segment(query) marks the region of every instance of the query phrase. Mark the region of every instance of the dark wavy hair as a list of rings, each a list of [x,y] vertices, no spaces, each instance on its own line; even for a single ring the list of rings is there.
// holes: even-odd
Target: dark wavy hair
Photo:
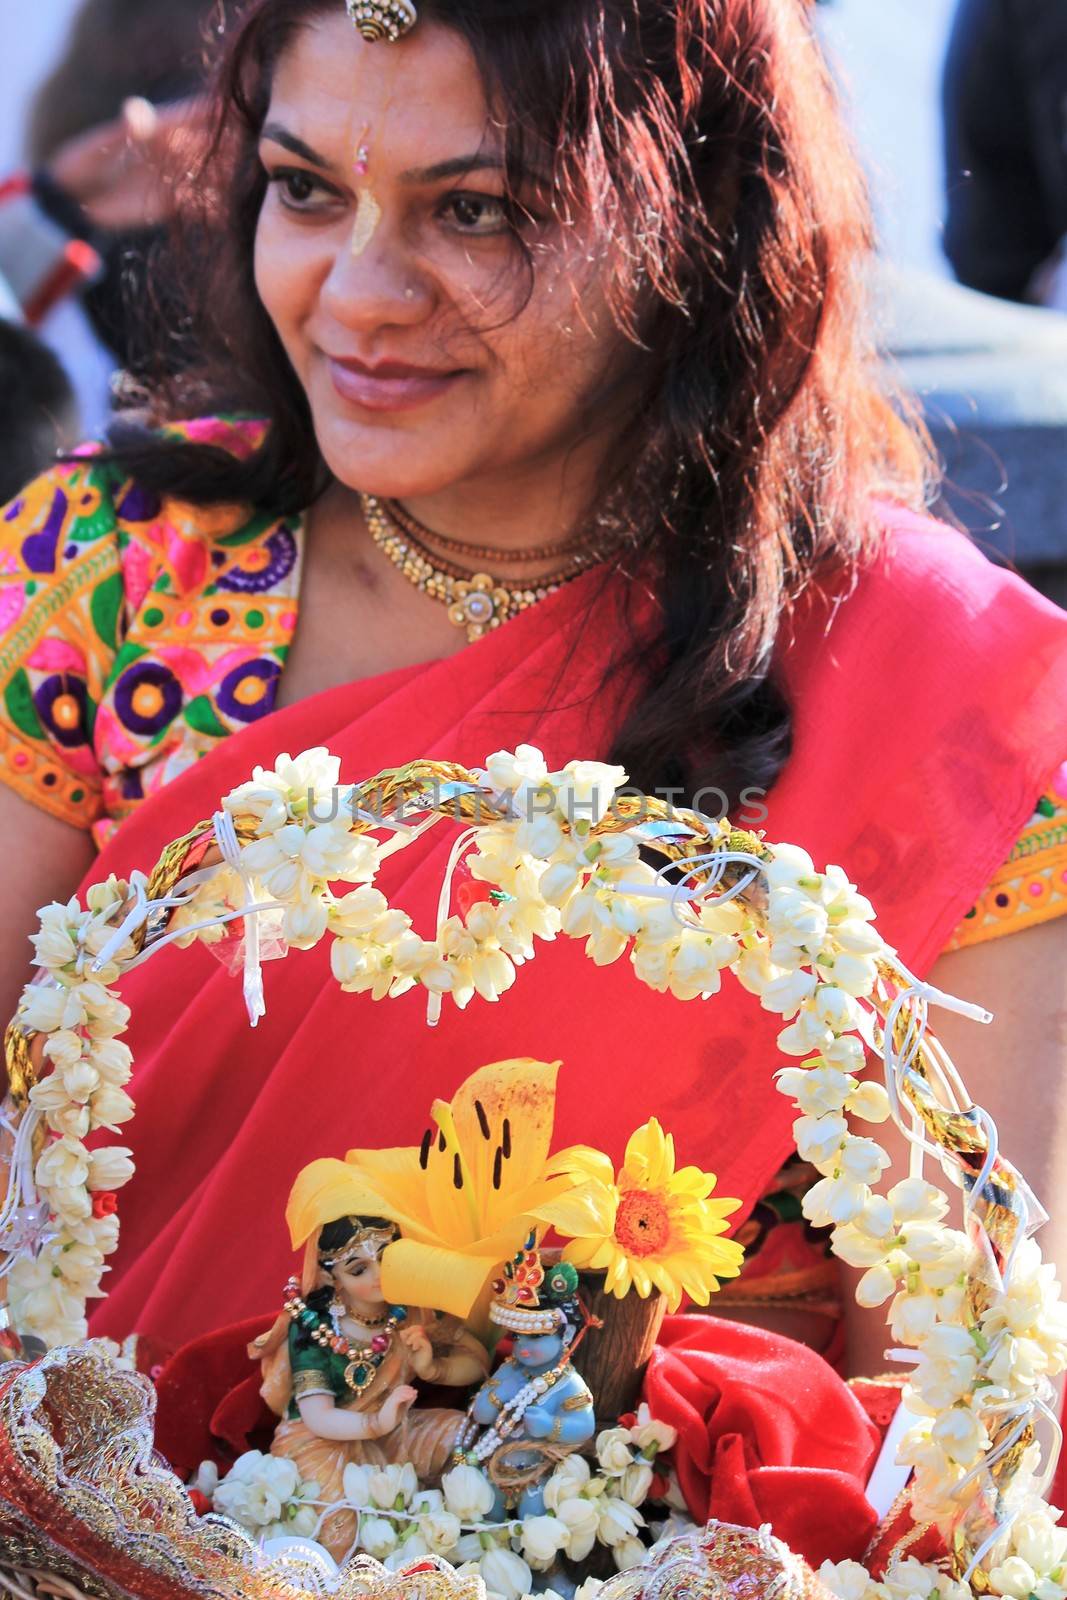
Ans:
[[[879,361],[864,285],[873,243],[866,197],[804,0],[420,0],[419,12],[453,28],[471,45],[491,104],[503,114],[509,172],[521,170],[526,139],[554,153],[556,211],[591,215],[615,262],[611,305],[628,342],[638,400],[622,418],[598,488],[597,504],[625,507],[630,570],[650,557],[663,608],[660,640],[644,652],[642,689],[612,753],[643,787],[716,785],[735,796],[743,783],[769,787],[790,753],[791,711],[772,673],[774,642],[799,593],[831,572],[854,575],[880,543],[873,501],[879,494],[921,507],[931,486],[932,460],[924,433]],[[194,292],[187,326],[197,358],[148,391],[148,424],[231,407],[264,414],[272,424],[262,449],[242,463],[217,450],[150,438],[142,417],[118,422],[112,440],[127,469],[153,487],[196,501],[244,499],[280,511],[306,508],[327,482],[307,403],[254,287],[253,241],[266,181],[256,154],[274,66],[298,29],[342,0],[253,0],[230,28],[215,78],[217,132],[189,191],[203,202],[184,276]]]

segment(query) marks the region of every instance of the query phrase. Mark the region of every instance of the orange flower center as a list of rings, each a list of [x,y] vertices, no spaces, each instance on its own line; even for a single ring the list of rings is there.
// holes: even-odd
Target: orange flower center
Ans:
[[[662,1252],[670,1240],[670,1219],[666,1204],[660,1195],[639,1188],[622,1192],[618,1207],[614,1231],[615,1239],[627,1254],[637,1257],[643,1257]]]
[[[158,714],[163,704],[163,698],[162,693],[158,685],[151,683],[142,683],[136,687],[131,698],[132,709],[139,717],[150,718]]]
[[[78,726],[81,714],[79,704],[72,694],[62,694],[55,699],[52,709],[53,718],[58,726],[66,730],[72,730]]]
[[[243,705],[254,705],[262,700],[266,692],[267,686],[264,680],[253,674],[239,681],[234,691],[234,700]]]

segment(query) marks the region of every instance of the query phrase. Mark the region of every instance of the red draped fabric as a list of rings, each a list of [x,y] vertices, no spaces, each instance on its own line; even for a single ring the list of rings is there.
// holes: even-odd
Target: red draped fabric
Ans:
[[[93,1332],[155,1332],[173,1344],[275,1301],[291,1264],[281,1213],[293,1175],[308,1160],[354,1147],[418,1142],[432,1097],[450,1094],[476,1065],[515,1054],[562,1060],[556,1141],[589,1140],[617,1155],[632,1130],[653,1111],[675,1132],[681,1156],[718,1173],[720,1191],[753,1203],[790,1148],[791,1107],[772,1088],[778,1026],[727,974],[719,997],[686,1004],[644,988],[624,961],[598,970],[575,941],[541,946],[500,1003],[450,1008],[430,1031],[418,991],[388,1002],[340,993],[330,974],[327,944],[265,967],[267,1018],[249,1031],[239,985],[205,949],[167,950],[127,977],[138,1114],[128,1130],[139,1171],[121,1197],[123,1238]],[[1067,746],[1067,616],[1012,576],[992,566],[960,535],[928,520],[887,508],[884,552],[841,603],[812,590],[781,640],[776,664],[796,713],[793,754],[767,800],[766,837],[803,844],[819,866],[838,862],[874,901],[883,934],[921,975],[1003,859]],[[596,692],[623,628],[614,598],[622,580],[591,572],[452,658],[327,691],[268,717],[227,742],[140,809],[103,853],[91,876],[152,866],[164,844],[216,809],[222,795],[280,752],[328,744],[351,780],[422,755],[480,765],[492,750],[535,742],[555,768],[573,757],[604,758],[633,682],[620,676],[609,693]],[[380,887],[430,932],[453,830],[444,824],[386,862]]]
[[[698,1523],[714,1520],[756,1528],[769,1522],[775,1535],[816,1568],[824,1560],[861,1559],[877,1527],[877,1514],[865,1498],[866,1483],[880,1451],[881,1436],[852,1392],[815,1351],[764,1330],[700,1316],[667,1317],[646,1374],[644,1396],[654,1417],[675,1427],[679,1435],[672,1458],[689,1511]]]

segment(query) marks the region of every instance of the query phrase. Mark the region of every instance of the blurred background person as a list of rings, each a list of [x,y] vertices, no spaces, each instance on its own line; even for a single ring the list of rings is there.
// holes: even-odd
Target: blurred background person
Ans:
[[[0,277],[0,441],[0,503],[6,503],[28,481],[50,465],[58,451],[70,448],[77,441],[80,423],[72,388],[60,361],[23,322],[20,308],[11,287]]]
[[[0,269],[12,283],[26,320],[38,329],[66,366],[78,393],[85,428],[98,434],[106,425],[115,370],[136,373],[159,356],[180,359],[176,343],[167,351],[145,347],[140,308],[155,300],[165,326],[180,327],[181,305],[165,274],[156,273],[153,262],[174,202],[174,189],[164,176],[184,136],[196,136],[199,127],[196,94],[203,77],[205,46],[218,5],[207,0],[83,0],[60,39],[60,59],[33,98],[20,148],[26,166],[0,183]]]
[[[1067,234],[1067,4],[1062,0],[959,0],[947,46],[943,82],[946,185],[945,252],[960,283],[1009,300],[1067,304],[1061,266],[1062,242]]]
[[[1047,225],[1038,248],[1018,210],[1043,206],[1036,178],[1002,178],[996,140],[1010,136],[1032,163],[1037,112],[1017,90],[1024,80],[1036,96],[1036,76],[1023,77],[1014,52],[1045,66],[1043,159],[1053,163],[1053,30],[1067,37],[1067,0],[894,0],[893,6],[873,7],[868,0],[834,0],[819,9],[820,30],[850,102],[853,131],[868,173],[882,246],[876,265],[886,354],[919,397],[946,472],[940,510],[967,526],[987,555],[1010,563],[1062,605],[1067,594],[1067,319],[1043,307],[1009,303],[987,291],[1006,284],[999,262],[1026,259],[1014,278],[1022,288],[1056,247],[1058,224]],[[969,55],[983,64],[984,79],[970,81],[969,114],[973,126],[974,170],[952,155],[957,135],[948,131],[964,61]],[[952,281],[949,270],[965,232],[974,266],[976,289]],[[978,15],[1010,13],[1018,41],[1001,49]],[[1008,185],[1003,206],[987,199],[995,179]]]

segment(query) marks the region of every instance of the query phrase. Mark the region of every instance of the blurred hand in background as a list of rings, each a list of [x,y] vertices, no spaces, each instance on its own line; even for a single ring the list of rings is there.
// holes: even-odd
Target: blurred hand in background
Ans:
[[[206,100],[193,96],[157,108],[141,97],[130,97],[118,117],[68,140],[56,150],[47,167],[52,178],[81,208],[96,228],[120,232],[167,223],[175,210],[178,174],[208,133],[208,108]]]

